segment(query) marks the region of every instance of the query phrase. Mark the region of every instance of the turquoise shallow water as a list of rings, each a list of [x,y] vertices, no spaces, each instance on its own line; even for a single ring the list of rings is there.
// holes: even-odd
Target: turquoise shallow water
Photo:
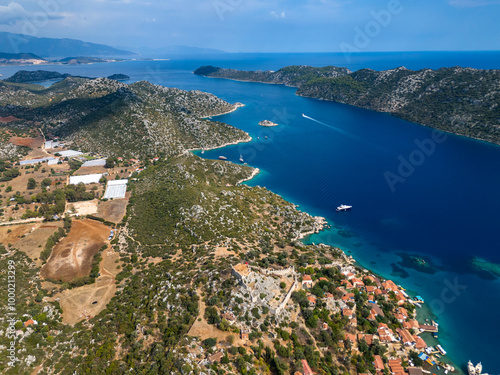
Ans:
[[[463,367],[469,359],[475,362],[482,361],[486,372],[500,373],[497,315],[500,310],[500,281],[490,273],[474,268],[471,263],[474,256],[490,262],[500,263],[498,236],[500,201],[498,194],[500,186],[500,147],[452,135],[434,146],[414,170],[391,190],[383,174],[397,171],[401,158],[408,160],[421,143],[428,145],[433,136],[431,129],[397,119],[391,116],[333,103],[298,97],[294,89],[281,86],[227,81],[193,76],[192,70],[206,64],[245,69],[274,69],[291,64],[340,65],[356,69],[363,67],[386,69],[404,65],[412,69],[458,65],[497,69],[500,65],[499,53],[439,53],[361,54],[348,65],[341,54],[233,55],[208,61],[194,60],[150,62],[129,62],[70,67],[46,67],[63,72],[91,76],[106,76],[117,72],[131,75],[131,82],[144,79],[167,86],[208,91],[232,102],[241,101],[247,105],[232,113],[216,118],[249,132],[255,138],[252,142],[205,152],[204,157],[215,158],[222,154],[237,163],[240,153],[250,165],[260,168],[263,172],[248,184],[264,186],[299,205],[302,210],[327,218],[333,227],[306,240],[313,242],[323,242],[341,247],[352,255],[364,266],[421,294],[437,316],[440,324],[440,341],[453,360]],[[262,128],[256,124],[265,118],[281,124],[274,128]],[[341,204],[354,205],[351,212],[337,213],[334,208]],[[429,267],[417,268],[411,256],[425,259]],[[0,74],[8,76],[20,68],[0,67]]]

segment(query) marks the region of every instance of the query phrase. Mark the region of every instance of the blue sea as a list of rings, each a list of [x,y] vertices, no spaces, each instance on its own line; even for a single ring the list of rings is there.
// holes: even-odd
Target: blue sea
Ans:
[[[476,363],[481,361],[485,372],[500,374],[499,343],[500,279],[493,274],[473,266],[473,258],[500,265],[499,231],[500,227],[500,147],[480,141],[443,133],[384,114],[335,103],[295,96],[295,89],[283,86],[238,82],[194,76],[191,71],[204,64],[238,69],[275,70],[287,65],[344,66],[354,70],[365,68],[380,70],[403,66],[414,69],[460,66],[487,69],[500,69],[500,52],[405,52],[401,53],[369,53],[353,54],[348,59],[342,54],[242,54],[220,55],[164,61],[139,61],[73,66],[1,67],[0,72],[6,78],[21,69],[43,69],[94,77],[123,73],[131,77],[130,82],[145,80],[158,84],[189,90],[195,89],[211,92],[228,101],[245,103],[245,107],[216,118],[246,131],[254,138],[251,142],[205,152],[203,157],[216,159],[221,154],[237,164],[241,154],[249,165],[259,168],[262,172],[247,184],[264,186],[298,205],[300,209],[326,218],[332,227],[305,240],[312,243],[325,243],[340,247],[365,267],[404,286],[411,293],[421,294],[426,303],[422,313],[439,323],[439,340],[453,362],[464,369],[469,359]],[[279,123],[278,127],[264,128],[257,125],[264,118]],[[335,209],[340,204],[353,205],[352,211],[338,213]],[[436,343],[430,336],[423,336],[429,344]]]

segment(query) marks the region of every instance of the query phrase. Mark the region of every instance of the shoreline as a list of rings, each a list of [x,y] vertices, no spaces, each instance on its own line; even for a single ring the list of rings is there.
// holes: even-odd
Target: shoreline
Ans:
[[[310,214],[306,212],[306,213],[312,217],[314,221],[313,228],[312,230],[305,232],[299,234],[295,239],[296,240],[302,240],[306,237],[310,235],[319,233],[319,232],[323,231],[328,224],[326,218],[319,216],[313,216]],[[324,244],[328,246],[330,245]]]
[[[447,361],[441,361],[450,364],[455,368],[455,374],[463,374],[464,372],[463,368],[458,364],[462,362],[459,358],[452,358],[448,353],[446,356]],[[428,304],[425,304],[424,310],[417,309],[417,320],[425,320],[427,313],[427,309],[430,313],[438,318],[438,319],[443,317],[434,313]],[[389,280],[392,277],[382,277],[378,272],[374,272],[370,267],[365,267],[358,259],[351,256],[356,263],[356,264],[381,278]],[[310,235],[316,234],[326,228],[322,227],[319,231],[309,231],[301,234],[297,239],[301,240]],[[265,82],[245,81],[230,78],[216,77],[209,77],[203,76],[206,78],[215,78],[231,80],[241,82],[253,83],[274,84]],[[300,97],[324,101],[335,102],[330,100],[299,95],[296,90],[295,95]],[[477,141],[489,143],[493,143],[480,139],[476,139],[472,137],[464,136],[465,137]],[[399,282],[398,285],[400,288],[404,288],[405,282]],[[433,129],[437,128],[417,123],[414,124],[427,127]],[[443,341],[440,338],[436,339],[437,343],[442,345]],[[410,294],[418,294],[417,290],[412,289]],[[464,135],[443,131],[448,134],[452,134],[460,136]],[[342,249],[342,252],[347,256],[346,250],[352,251],[349,249]],[[324,244],[328,246],[339,247],[332,244]],[[352,105],[345,103],[340,103],[351,107]],[[356,107],[362,109],[367,109],[360,107]],[[378,112],[369,109],[369,111]],[[432,345],[430,341],[428,345]],[[288,85],[280,84],[286,86]],[[397,117],[392,114],[392,116]]]
[[[244,133],[248,135],[246,139],[241,139],[226,143],[221,145],[205,148],[202,147],[200,148],[186,149],[185,151],[189,152],[198,151],[208,151],[217,149],[222,148],[227,146],[236,145],[240,143],[247,143],[252,141],[253,139],[248,133]]]
[[[254,169],[253,170],[250,176],[241,180],[240,179],[237,183],[237,185],[243,184],[241,183],[252,180],[255,177],[260,173],[260,169],[258,168],[250,167]]]
[[[191,152],[200,150],[203,151],[208,151],[213,150],[224,147],[234,145],[241,143],[247,143],[252,141],[253,139],[248,132],[243,132],[246,134],[247,138],[233,141],[225,143],[221,145],[206,148],[202,147],[189,149],[186,149],[186,151]],[[237,109],[245,106],[245,104],[239,103],[234,103],[232,109],[226,112],[224,112],[219,114],[202,117],[200,118],[204,119],[208,119],[208,118],[220,116],[236,111]],[[242,130],[233,126],[235,128],[242,131],[244,130]]]
[[[280,85],[286,87],[293,88],[297,89],[294,94],[299,97],[341,104],[358,108],[379,113],[385,113],[404,121],[431,129],[435,129],[444,133],[462,137],[484,143],[496,146],[500,146],[500,141],[496,142],[491,140],[480,138],[476,136],[472,136],[460,133],[456,133],[449,130],[444,130],[434,126],[407,120],[400,116],[395,113],[387,112],[383,112],[372,109],[359,106],[356,105],[319,97],[309,96],[298,93],[300,87],[296,86],[288,85],[284,83],[264,82],[260,81],[242,80],[232,78],[220,77],[214,77],[202,75],[201,76],[205,78],[222,79],[239,82],[252,83],[264,84],[273,85]]]
[[[415,306],[415,314],[414,319],[424,325],[434,325],[434,320],[438,321],[442,317],[435,313],[427,302],[420,303],[420,308],[412,298],[420,294],[417,290],[404,288],[404,283],[399,282],[395,282],[393,277],[389,276],[385,276],[378,272],[374,271],[371,267],[367,267],[351,254],[346,253],[349,249],[344,246],[339,246],[322,242],[314,243],[314,242],[308,243],[317,246],[326,246],[334,248],[338,250],[342,253],[345,260],[350,262],[354,266],[358,266],[364,273],[369,273],[382,281],[392,280],[399,289],[406,295],[407,302]],[[443,374],[443,370],[448,370],[450,374],[466,375],[467,373],[460,365],[458,361],[447,353],[445,356],[441,355],[433,360],[437,361],[434,367],[428,368],[422,367],[430,374]],[[424,339],[428,347],[435,347],[438,345],[443,345],[443,341],[439,338],[435,338],[431,336]],[[426,333],[431,334],[425,331],[419,331],[414,334],[420,337]],[[304,234],[308,235],[320,233],[319,232],[308,232]],[[307,245],[303,238],[296,238],[306,245]],[[442,370],[437,370],[435,366],[440,366]],[[319,215],[313,218],[321,218]],[[438,328],[439,335],[442,332]],[[320,231],[324,230],[324,226],[321,230]],[[444,361],[443,357],[447,358]]]
[[[241,103],[235,103],[234,105],[233,103],[233,108],[225,112],[224,112],[217,114],[200,117],[203,119],[209,119],[212,117],[216,117],[231,113],[237,110],[237,109],[245,106],[245,104]]]
[[[328,228],[329,224],[325,217],[319,216],[313,216],[309,212],[304,211],[313,218],[314,221],[312,230],[298,234],[294,239],[296,241],[300,241],[305,243],[305,238],[311,235],[317,234]],[[367,267],[352,255],[348,255],[345,248],[322,242],[320,242],[315,245],[329,246],[339,249],[343,253],[345,258],[350,258],[352,263],[358,266],[368,272],[383,280],[393,280],[390,276],[385,277],[378,272],[374,271],[371,267]],[[429,305],[424,302],[420,308],[416,305],[415,318],[420,324],[431,324],[425,320],[428,316],[433,316],[437,320],[441,318],[439,315],[434,313]],[[438,359],[442,366],[444,371],[446,368],[445,364],[452,367],[453,371],[449,368],[450,373],[455,374],[464,375],[466,374],[457,361],[448,354],[444,357],[448,360]],[[417,295],[421,294],[417,290],[404,288],[404,283],[399,283],[395,284],[403,291],[408,291],[408,302],[414,305],[413,294]],[[260,169],[254,167],[254,170],[248,178],[240,180],[237,184],[251,180],[260,173]],[[433,338],[434,342],[429,342],[428,347],[444,344],[439,338]],[[432,368],[432,372],[441,374],[443,371],[437,372],[435,368]],[[419,332],[415,335],[422,336],[420,335],[425,332]],[[279,196],[286,200],[281,195],[276,193]]]
[[[391,280],[395,282],[396,286],[408,294],[408,302],[415,306],[415,319],[419,321],[422,324],[431,324],[426,319],[439,321],[443,317],[440,315],[435,313],[428,302],[421,303],[421,307],[416,306],[413,297],[423,294],[414,288],[410,289],[406,287],[404,282],[399,281],[399,282],[394,281],[394,277],[390,275],[383,275],[383,272],[378,272],[367,266],[359,260],[357,256],[353,255],[352,248],[345,246],[326,243],[320,240],[319,242],[315,242],[309,241],[309,243],[318,246],[329,246],[340,250],[345,257],[351,259],[353,265],[357,266],[382,280]],[[453,367],[455,371],[450,371],[450,374],[466,375],[468,373],[461,367],[459,358],[451,357],[448,352],[445,356],[442,356],[438,360]],[[428,347],[439,345],[445,346],[441,338],[437,338],[432,337],[425,340]],[[442,370],[438,373],[435,367],[431,367],[431,374],[437,374],[442,375],[445,368],[442,365]],[[417,335],[420,336],[426,332],[418,332]],[[302,240],[305,245],[307,241]],[[318,233],[312,233],[308,235],[317,234]],[[443,361],[442,357],[447,358]],[[439,335],[441,335],[441,331],[439,331]],[[433,343],[430,341],[436,341]]]

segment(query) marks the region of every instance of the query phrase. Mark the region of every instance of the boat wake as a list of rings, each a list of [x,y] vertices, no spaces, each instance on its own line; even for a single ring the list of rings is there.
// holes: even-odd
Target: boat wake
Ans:
[[[323,122],[311,117],[304,114],[302,114],[302,117],[320,124],[324,126],[328,127],[344,135],[353,139],[360,140],[362,140],[360,138],[349,133],[345,131],[335,127],[329,124]]]
[[[384,152],[388,152],[391,153],[391,151],[385,148],[367,141],[361,138],[350,133],[340,129],[336,127],[318,120],[309,116],[302,114],[302,117],[320,124],[334,130],[335,131],[347,137],[362,143],[368,144],[371,147],[379,150]]]

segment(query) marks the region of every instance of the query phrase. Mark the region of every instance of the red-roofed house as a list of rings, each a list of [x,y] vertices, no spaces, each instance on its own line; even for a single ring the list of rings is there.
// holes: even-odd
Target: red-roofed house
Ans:
[[[379,327],[377,331],[380,339],[380,342],[385,342],[383,343],[395,341],[394,336],[394,334],[392,330],[388,328],[387,324],[383,323],[379,323]]]
[[[411,346],[415,344],[417,342],[416,341],[412,335],[410,334],[408,330],[399,328],[398,327],[397,332],[401,338],[402,342],[407,346]]]
[[[345,280],[342,280],[341,284],[346,286],[344,287],[347,289],[353,289],[353,286],[351,282],[347,280],[343,279]]]
[[[236,318],[232,312],[226,312],[222,314],[221,313],[221,318],[225,319],[231,324],[235,322]]]
[[[402,293],[397,293],[396,296],[396,298],[398,305],[402,305],[406,302],[406,298],[404,297]]]
[[[395,358],[397,359],[389,359],[388,364],[393,374],[404,374],[404,369],[402,366],[401,359],[399,358]]]
[[[401,323],[403,323],[405,321],[405,317],[401,314],[397,313],[394,315],[397,320]]]
[[[352,273],[350,272],[346,274],[347,279],[350,280],[356,276]]]
[[[353,278],[351,281],[352,285],[356,288],[360,288],[364,287],[364,283],[359,279],[357,278]]]
[[[356,340],[356,336],[352,334],[350,334],[346,332],[345,334],[345,338],[343,339],[348,340],[354,343]]]
[[[303,375],[314,375],[314,373],[310,367],[307,361],[308,360],[303,359],[301,360],[303,369]]]
[[[402,307],[399,307],[397,310],[399,313],[403,315],[405,319],[409,316],[409,315],[406,309]]]
[[[373,304],[371,310],[371,312],[375,315],[380,315],[382,317],[386,316],[385,315],[383,311],[378,304]]]
[[[243,340],[248,340],[249,338],[250,329],[246,328],[242,328],[241,330],[240,328],[240,338]]]
[[[388,280],[384,282],[383,281],[382,285],[385,290],[390,291],[394,291],[394,292],[398,290],[398,288],[396,284],[391,280]]]
[[[311,307],[315,307],[316,305],[316,298],[313,296],[308,296],[307,299],[309,303],[310,308]]]
[[[416,342],[415,347],[417,349],[425,349],[427,346],[424,340],[420,337],[416,335],[413,336]]]
[[[366,334],[358,333],[357,337],[359,342],[360,341],[363,340],[370,346],[373,344],[373,335],[370,334]]]
[[[383,361],[380,355],[375,355],[373,364],[376,370],[378,371],[378,370],[382,371],[384,370],[384,366]]]
[[[314,285],[313,284],[311,276],[306,274],[307,275],[303,275],[302,286],[304,288],[310,288]]]
[[[342,312],[343,316],[348,317],[350,319],[354,318],[353,317],[353,311],[349,309],[343,309]]]

